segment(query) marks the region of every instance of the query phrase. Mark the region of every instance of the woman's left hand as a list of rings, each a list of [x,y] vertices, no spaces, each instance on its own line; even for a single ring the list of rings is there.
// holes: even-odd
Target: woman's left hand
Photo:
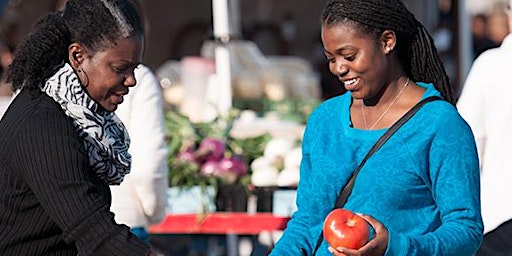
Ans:
[[[375,232],[375,237],[358,250],[351,249],[340,247],[336,249],[329,247],[329,251],[334,255],[339,256],[369,256],[384,255],[388,245],[389,235],[386,227],[381,223],[371,216],[362,214],[364,215],[359,215],[362,217],[374,228]]]

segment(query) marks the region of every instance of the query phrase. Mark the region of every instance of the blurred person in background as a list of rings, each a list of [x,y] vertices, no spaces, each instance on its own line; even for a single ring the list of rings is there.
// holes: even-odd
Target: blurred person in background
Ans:
[[[480,162],[481,178],[481,204],[485,235],[477,256],[489,256],[512,255],[512,249],[512,191],[512,159],[509,154],[512,150],[512,134],[509,130],[512,126],[512,107],[511,103],[512,93],[511,79],[512,55],[512,33],[508,33],[504,40],[499,48],[491,49],[484,52],[475,60],[466,80],[457,104],[458,110],[471,127],[476,139]],[[512,13],[510,9],[511,0],[505,10],[508,16],[508,26],[512,28]]]
[[[7,108],[12,98],[12,89],[10,84],[6,82],[6,72],[8,67],[12,61],[13,53],[8,45],[0,38],[0,119],[2,118],[3,114]]]
[[[0,38],[0,97],[9,97],[13,94],[10,84],[6,82],[6,76],[7,70],[12,61],[14,50],[3,38]]]
[[[18,42],[18,25],[19,17],[17,12],[11,8],[1,6],[2,14],[1,12],[0,27],[0,118],[2,117],[9,104],[12,99],[12,95],[13,93],[11,84],[7,82],[6,76],[8,68],[12,61],[15,48]],[[2,6],[7,4],[3,3]]]
[[[487,16],[483,14],[477,14],[472,17],[471,29],[472,28],[473,56],[475,59],[483,52],[489,49],[496,47],[500,45],[493,41],[488,37],[487,28]]]
[[[500,10],[495,10],[488,15],[487,20],[486,26],[486,31],[488,38],[494,42],[498,47],[502,43],[504,39],[509,33],[509,27],[508,18],[507,14],[503,13],[503,8],[498,9]],[[501,6],[500,4],[496,6]]]

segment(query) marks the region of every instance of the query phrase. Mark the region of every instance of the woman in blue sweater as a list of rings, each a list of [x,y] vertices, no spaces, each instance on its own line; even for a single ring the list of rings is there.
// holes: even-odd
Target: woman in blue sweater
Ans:
[[[314,255],[472,255],[481,243],[483,227],[480,212],[479,179],[478,159],[473,135],[469,127],[457,112],[447,76],[428,32],[407,9],[400,0],[333,0],[326,4],[322,17],[322,41],[331,72],[338,77],[348,92],[325,102],[310,116],[304,136],[300,183],[298,187],[297,209],[271,255],[313,255],[318,237],[321,233],[324,219],[331,210],[339,194],[355,169],[378,138],[402,116],[423,98],[436,95],[445,99],[427,104],[389,139],[387,143],[368,160],[357,177],[352,193],[343,207],[363,215],[375,231],[370,241],[358,250],[343,248],[330,248],[324,240]]]

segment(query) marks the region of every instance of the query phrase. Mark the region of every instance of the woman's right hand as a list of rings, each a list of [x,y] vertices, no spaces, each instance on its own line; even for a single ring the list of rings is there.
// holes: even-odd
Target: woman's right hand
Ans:
[[[386,227],[381,223],[371,216],[362,214],[364,215],[359,215],[362,217],[374,228],[375,232],[375,237],[358,250],[351,249],[345,248],[340,247],[336,249],[329,247],[329,251],[336,256],[368,256],[383,255],[386,251],[388,243],[389,238],[389,234]]]

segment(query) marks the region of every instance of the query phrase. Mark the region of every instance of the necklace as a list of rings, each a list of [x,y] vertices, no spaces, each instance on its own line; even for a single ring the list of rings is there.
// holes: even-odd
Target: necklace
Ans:
[[[392,105],[397,101],[399,97],[408,85],[410,80],[408,77],[406,82],[402,88],[393,100],[382,113],[378,119],[370,126],[372,127],[368,127],[367,119],[366,119],[364,102],[361,102],[361,110],[365,125],[368,130],[373,130],[373,129],[382,119],[386,114]]]

